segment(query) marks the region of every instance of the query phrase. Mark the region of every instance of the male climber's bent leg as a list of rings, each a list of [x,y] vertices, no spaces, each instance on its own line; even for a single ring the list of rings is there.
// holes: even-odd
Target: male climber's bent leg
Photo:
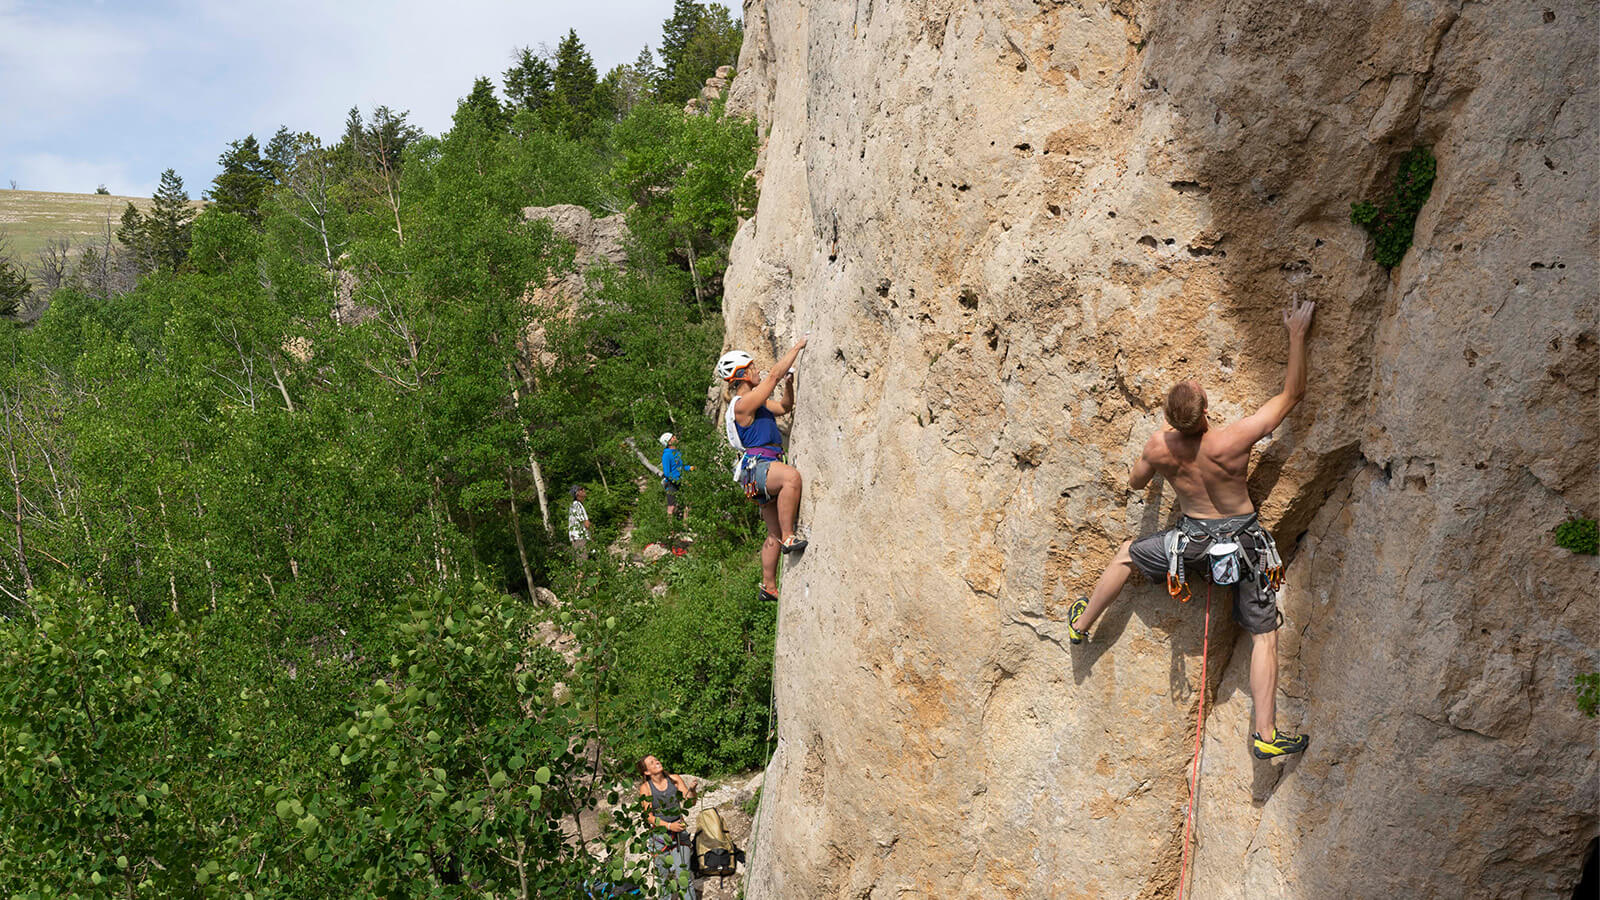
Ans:
[[[1112,601],[1120,594],[1133,570],[1133,563],[1129,553],[1132,541],[1124,541],[1100,577],[1094,590],[1074,619],[1069,623],[1074,631],[1086,633],[1091,625]]]
[[[1140,538],[1136,541],[1124,541],[1102,574],[1090,597],[1081,597],[1068,608],[1068,636],[1071,643],[1078,644],[1086,640],[1088,628],[1118,595],[1135,569],[1142,571],[1150,578],[1160,578],[1167,571],[1163,539],[1164,531]]]

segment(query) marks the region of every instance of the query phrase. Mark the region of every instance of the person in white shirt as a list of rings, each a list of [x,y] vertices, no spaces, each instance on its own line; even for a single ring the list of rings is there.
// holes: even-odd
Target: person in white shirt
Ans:
[[[568,523],[569,538],[576,554],[580,558],[587,558],[587,544],[591,534],[591,524],[583,502],[586,498],[586,489],[581,486],[575,486],[570,491],[573,501],[569,512]]]

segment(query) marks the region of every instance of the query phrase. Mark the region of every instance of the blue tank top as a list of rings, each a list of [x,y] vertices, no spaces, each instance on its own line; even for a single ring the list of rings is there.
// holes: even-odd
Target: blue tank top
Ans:
[[[739,425],[735,418],[735,424],[740,443],[746,448],[768,447],[775,448],[781,452],[783,445],[782,435],[777,425],[775,415],[763,404],[755,410],[753,421],[749,426]]]

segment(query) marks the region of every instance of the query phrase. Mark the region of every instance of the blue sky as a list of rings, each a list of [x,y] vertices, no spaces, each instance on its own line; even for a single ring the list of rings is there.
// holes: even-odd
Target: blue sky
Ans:
[[[499,82],[516,46],[555,45],[568,28],[576,28],[602,73],[614,65],[632,61],[642,46],[658,47],[661,24],[671,14],[672,0],[448,0],[441,2],[405,0],[0,0],[0,189],[14,179],[21,189],[90,192],[103,183],[115,194],[148,196],[166,167],[176,168],[192,196],[199,197],[218,170],[216,161],[228,141],[253,133],[264,142],[280,124],[337,139],[349,107],[383,105],[411,111],[410,121],[434,135],[447,129],[456,104],[480,74]]]

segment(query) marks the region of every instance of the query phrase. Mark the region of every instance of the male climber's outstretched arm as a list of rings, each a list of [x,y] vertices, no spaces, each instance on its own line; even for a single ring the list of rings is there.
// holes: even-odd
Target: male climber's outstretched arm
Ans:
[[[778,383],[789,371],[806,343],[806,338],[802,337],[779,361],[776,367],[769,372],[754,389],[738,398],[736,402],[736,411],[741,414],[753,414],[757,407],[767,403]]]
[[[1226,429],[1226,436],[1237,441],[1246,450],[1275,429],[1305,395],[1307,380],[1306,340],[1315,307],[1315,302],[1305,301],[1284,312],[1283,321],[1289,340],[1289,356],[1283,390],[1260,407],[1255,413],[1240,420]]]

